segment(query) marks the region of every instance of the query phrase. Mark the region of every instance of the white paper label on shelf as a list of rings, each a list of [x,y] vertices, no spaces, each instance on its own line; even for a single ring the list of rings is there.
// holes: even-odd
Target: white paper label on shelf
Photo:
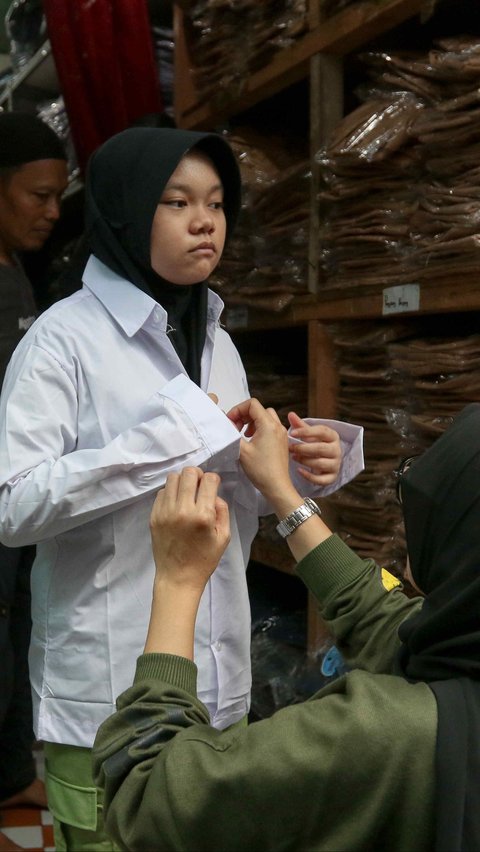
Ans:
[[[418,311],[420,304],[420,285],[416,284],[411,284],[407,285],[401,285],[383,289],[383,298],[382,313],[383,315],[407,312]]]
[[[236,329],[248,327],[248,308],[244,306],[239,306],[232,308],[228,308],[226,312],[226,325],[228,329]]]

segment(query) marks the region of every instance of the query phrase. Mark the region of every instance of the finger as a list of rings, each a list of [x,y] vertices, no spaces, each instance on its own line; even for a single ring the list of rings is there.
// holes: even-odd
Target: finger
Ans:
[[[177,499],[179,483],[180,479],[180,474],[176,472],[172,472],[167,475],[166,483],[164,487],[164,499],[163,501],[164,505],[175,503]]]
[[[300,428],[291,429],[290,436],[298,438],[306,442],[312,442],[339,443],[339,437],[337,432],[333,429],[325,425],[319,424],[313,426],[306,424],[305,424]]]
[[[335,460],[339,458],[339,449],[336,444],[312,443],[304,442],[300,444],[289,444],[289,450],[292,456],[301,460],[314,459],[323,460],[321,459]]]
[[[234,422],[237,423],[237,422],[242,423],[248,422],[248,414],[251,400],[248,399],[234,406],[228,411],[226,416]]]
[[[219,533],[225,540],[225,546],[230,539],[230,530],[229,511],[228,504],[221,498],[217,496],[215,506],[217,521],[217,529]]]
[[[292,411],[288,413],[288,420],[291,428],[296,429],[300,428],[305,425],[304,422],[295,412]]]
[[[196,501],[198,506],[202,507],[206,507],[213,510],[215,506],[216,501],[220,484],[220,478],[216,473],[208,472],[204,474],[199,483]]]
[[[307,468],[298,467],[297,471],[304,479],[313,484],[321,486],[326,486],[332,484],[336,481],[337,477],[336,473],[315,473],[311,470]]]
[[[237,423],[242,423],[242,427],[253,422],[257,419],[265,414],[265,409],[261,403],[256,398],[251,398],[231,408],[227,415],[228,418]]]
[[[203,471],[198,468],[189,466],[182,469],[179,479],[178,487],[177,500],[178,503],[194,503],[196,499],[197,491],[200,479],[203,475]]]
[[[211,392],[209,393],[208,394],[209,398],[216,404],[218,404],[219,399],[217,395],[215,393]]]

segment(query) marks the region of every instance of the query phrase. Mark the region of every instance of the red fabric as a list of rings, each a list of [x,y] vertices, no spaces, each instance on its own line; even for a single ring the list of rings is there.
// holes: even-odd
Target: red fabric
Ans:
[[[106,139],[129,126],[143,114],[162,111],[162,102],[146,0],[43,0],[49,36],[80,167],[82,171],[91,153]]]

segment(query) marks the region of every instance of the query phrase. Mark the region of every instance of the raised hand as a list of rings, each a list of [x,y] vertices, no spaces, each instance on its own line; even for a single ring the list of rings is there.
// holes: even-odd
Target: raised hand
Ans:
[[[158,493],[151,513],[150,524],[153,552],[156,568],[156,579],[162,579],[174,585],[202,589],[215,569],[230,539],[229,517],[227,504],[218,496],[219,476],[214,473],[205,473],[198,468],[186,467],[179,473],[169,473],[165,487]]]
[[[342,458],[340,439],[336,431],[329,427],[321,424],[311,425],[305,422],[294,412],[289,412],[288,417],[291,428],[290,436],[300,439],[301,443],[291,443],[289,449],[292,460],[298,463],[298,472],[308,481],[321,486],[329,485],[335,482],[340,470]]]
[[[240,449],[240,462],[247,475],[254,485],[270,500],[280,494],[284,495],[293,489],[289,474],[288,432],[282,424],[273,408],[265,409],[257,399],[252,398],[241,403],[230,410],[227,415],[238,428],[247,427],[245,433],[251,440],[242,442]]]

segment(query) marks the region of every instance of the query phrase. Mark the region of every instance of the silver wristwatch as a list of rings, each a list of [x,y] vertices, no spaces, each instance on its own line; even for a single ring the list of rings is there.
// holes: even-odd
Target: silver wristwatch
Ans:
[[[307,497],[301,505],[287,516],[276,526],[276,530],[282,538],[286,538],[305,521],[314,514],[321,515],[321,510],[313,499]]]

